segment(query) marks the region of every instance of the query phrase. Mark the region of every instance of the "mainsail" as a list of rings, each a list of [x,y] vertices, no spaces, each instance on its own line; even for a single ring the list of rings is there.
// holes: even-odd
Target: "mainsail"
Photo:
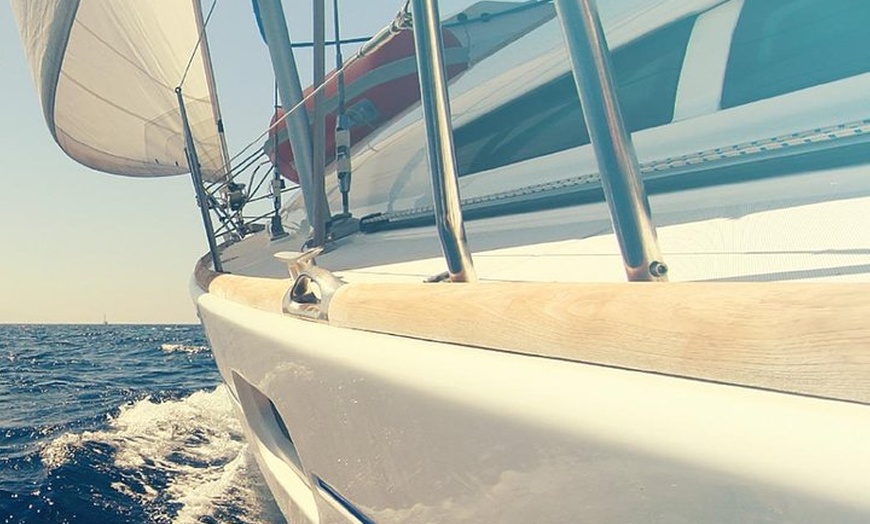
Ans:
[[[109,173],[140,177],[176,175],[188,172],[183,131],[175,89],[180,85],[204,177],[209,180],[221,179],[225,171],[225,149],[206,44],[200,37],[203,24],[198,0],[11,0],[48,126],[57,143],[70,157],[89,167]]]

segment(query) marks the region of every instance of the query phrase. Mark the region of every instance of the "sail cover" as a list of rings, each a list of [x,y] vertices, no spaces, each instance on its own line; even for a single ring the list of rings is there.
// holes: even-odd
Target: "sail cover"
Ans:
[[[69,156],[88,167],[114,174],[142,177],[175,175],[188,172],[182,123],[175,88],[181,84],[187,112],[204,178],[212,181],[222,177],[225,156],[211,69],[204,40],[198,48],[202,20],[198,0],[11,0],[48,126],[56,141]]]

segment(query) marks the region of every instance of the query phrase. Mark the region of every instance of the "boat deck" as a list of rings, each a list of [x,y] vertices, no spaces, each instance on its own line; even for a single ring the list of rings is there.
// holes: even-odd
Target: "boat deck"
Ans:
[[[865,165],[839,169],[692,189],[649,197],[661,249],[672,281],[826,281],[847,282],[870,281],[870,173]],[[512,281],[617,282],[626,280],[621,259],[604,202],[537,212],[476,220],[465,223],[477,274],[482,281]],[[446,270],[434,227],[418,227],[360,235],[340,240],[335,248],[317,258],[318,265],[330,270],[349,283],[390,282],[418,282]],[[300,238],[271,242],[262,233],[227,248],[222,257],[227,271],[248,276],[287,277],[286,266],[271,255],[279,251],[299,251]]]

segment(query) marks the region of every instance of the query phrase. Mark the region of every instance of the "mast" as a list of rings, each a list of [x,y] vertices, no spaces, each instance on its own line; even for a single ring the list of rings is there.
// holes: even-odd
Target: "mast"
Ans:
[[[291,112],[294,107],[301,104],[304,98],[283,10],[280,0],[253,0],[258,21],[269,50],[282,105],[285,111],[289,138],[295,161],[306,209],[308,221],[316,229],[317,220],[314,211],[315,196],[313,182],[312,138],[307,113],[303,106]]]

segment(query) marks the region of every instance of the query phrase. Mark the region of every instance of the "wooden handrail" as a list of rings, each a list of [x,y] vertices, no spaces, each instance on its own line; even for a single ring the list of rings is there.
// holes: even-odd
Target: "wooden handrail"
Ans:
[[[194,270],[194,278],[199,288],[204,291],[219,297],[260,310],[275,313],[282,313],[283,297],[293,284],[290,278],[283,279],[255,277],[216,272],[210,269],[211,260],[208,255],[199,260]]]
[[[329,306],[330,325],[444,342],[713,381],[866,403],[870,403],[870,284],[794,283],[503,283],[467,284],[353,284],[340,287]]]
[[[870,404],[870,283],[562,283],[494,282],[471,284],[348,284],[339,288],[330,302],[328,323],[332,326],[621,368]],[[197,266],[196,281],[204,291],[264,311],[282,313],[282,299],[293,283],[288,279],[272,279],[213,273],[204,262]]]

